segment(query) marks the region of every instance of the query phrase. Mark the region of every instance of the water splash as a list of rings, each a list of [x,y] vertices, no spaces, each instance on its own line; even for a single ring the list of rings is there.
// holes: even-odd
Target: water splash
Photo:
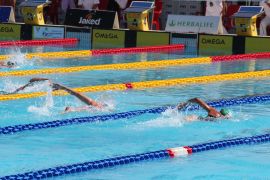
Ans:
[[[42,84],[44,88],[43,91],[45,90],[47,93],[47,95],[45,97],[44,104],[40,106],[35,106],[33,105],[28,107],[28,112],[29,112],[44,116],[51,116],[52,114],[52,109],[54,105],[53,97],[52,93],[52,89],[48,81],[46,81],[43,83]],[[41,88],[42,86],[38,86],[38,88]],[[35,85],[34,87],[36,87]]]
[[[27,66],[28,67],[33,65],[33,61],[30,61],[26,59],[25,54],[21,52],[20,48],[16,47],[13,48],[9,50],[11,51],[8,53],[13,55],[7,59],[9,60],[6,60],[15,64],[16,65],[12,68],[17,69]]]
[[[155,119],[140,123],[138,123],[138,125],[142,125],[148,127],[182,127],[185,122],[184,118],[185,116],[184,114],[180,112],[176,109],[169,108],[160,115],[162,116],[156,119]]]

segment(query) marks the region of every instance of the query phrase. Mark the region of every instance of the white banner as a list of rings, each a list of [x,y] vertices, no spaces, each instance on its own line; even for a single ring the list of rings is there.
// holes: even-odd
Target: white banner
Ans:
[[[64,38],[64,36],[65,28],[63,27],[56,27],[46,26],[48,27],[44,26],[33,26],[33,34],[32,38],[35,39],[47,39],[60,38]]]
[[[165,30],[169,32],[186,33],[198,33],[217,34],[223,34],[223,28],[221,20],[221,18],[217,16],[201,16],[181,15],[168,15],[166,26]]]

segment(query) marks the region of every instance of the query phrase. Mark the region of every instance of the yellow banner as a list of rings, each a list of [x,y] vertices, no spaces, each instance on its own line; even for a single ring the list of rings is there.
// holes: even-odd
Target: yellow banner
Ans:
[[[92,34],[93,32],[92,39],[92,48],[94,49],[111,48],[124,48],[125,46],[125,31],[117,30],[107,30],[93,29]]]
[[[270,37],[246,37],[245,42],[245,53],[249,53],[264,52],[270,52]]]
[[[169,33],[159,32],[154,32],[148,31],[146,32],[137,32],[137,38],[136,45],[137,47],[148,46],[168,45],[169,45],[170,35]]]
[[[21,32],[21,25],[15,24],[0,24],[0,40],[20,40]]]
[[[225,36],[217,35],[199,35],[199,55],[230,55],[234,52],[232,50],[233,48],[233,36]]]

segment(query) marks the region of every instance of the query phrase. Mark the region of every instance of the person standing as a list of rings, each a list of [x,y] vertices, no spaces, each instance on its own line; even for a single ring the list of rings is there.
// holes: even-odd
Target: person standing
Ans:
[[[227,34],[227,31],[223,25],[223,20],[222,20],[223,18],[222,17],[226,14],[227,10],[227,6],[225,0],[206,0],[206,9],[205,16],[217,16],[221,18],[222,26],[222,28],[223,34]]]
[[[94,9],[98,9],[98,6],[100,2],[98,1],[100,0],[78,0],[78,7],[86,10]]]
[[[260,6],[263,6],[265,14],[265,18],[261,21],[260,26],[260,35],[263,36],[267,36],[267,28],[269,31],[270,25],[270,1],[268,0],[264,0],[260,2]]]
[[[59,24],[58,17],[58,9],[60,4],[60,0],[52,0],[51,3],[50,8],[49,6],[49,11],[50,21],[54,24]]]

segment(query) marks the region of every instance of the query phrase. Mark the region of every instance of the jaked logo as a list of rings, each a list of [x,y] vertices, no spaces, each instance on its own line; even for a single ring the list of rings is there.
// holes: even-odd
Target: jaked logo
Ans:
[[[84,17],[86,18],[80,17],[79,23],[78,21],[79,24],[88,25],[100,25],[101,19],[102,18],[96,19],[92,19],[92,15],[90,14],[88,14]]]

